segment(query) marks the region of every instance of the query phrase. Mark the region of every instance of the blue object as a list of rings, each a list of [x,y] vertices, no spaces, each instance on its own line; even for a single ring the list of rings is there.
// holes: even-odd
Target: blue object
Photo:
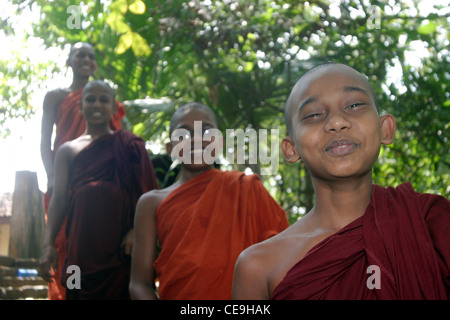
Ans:
[[[38,275],[38,274],[37,270],[33,269],[25,269],[19,268],[17,273],[17,277],[37,277]]]

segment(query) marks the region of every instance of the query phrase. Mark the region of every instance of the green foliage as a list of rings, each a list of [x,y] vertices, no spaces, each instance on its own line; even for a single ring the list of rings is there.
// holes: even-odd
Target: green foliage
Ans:
[[[432,13],[427,16],[420,15],[418,3],[407,1],[332,1],[319,0],[311,1],[230,0],[210,1],[153,0],[75,1],[70,3],[82,7],[82,29],[67,29],[67,2],[60,0],[51,1],[36,0],[43,18],[35,27],[35,35],[41,37],[48,46],[61,46],[78,41],[88,41],[95,45],[99,67],[98,77],[109,79],[117,85],[118,97],[122,100],[169,97],[175,103],[171,108],[157,109],[130,106],[127,110],[127,119],[131,128],[145,139],[162,143],[167,137],[168,120],[174,106],[190,101],[200,101],[212,107],[218,116],[221,129],[276,128],[280,130],[281,138],[286,133],[282,112],[284,103],[291,88],[303,71],[320,62],[333,61],[346,63],[368,76],[376,91],[382,111],[392,113],[397,120],[398,131],[394,145],[383,147],[379,160],[374,169],[374,181],[381,185],[396,185],[409,180],[419,192],[449,193],[450,167],[448,134],[450,121],[449,95],[448,17]],[[277,174],[263,177],[265,185],[290,214],[292,221],[311,208],[314,200],[312,185],[303,164],[286,164],[280,154],[280,166]],[[427,56],[421,59],[419,66],[409,64],[407,58],[413,45],[422,42],[427,49]],[[388,70],[399,66],[398,84],[388,79]],[[251,168],[258,173],[261,168],[257,165]]]

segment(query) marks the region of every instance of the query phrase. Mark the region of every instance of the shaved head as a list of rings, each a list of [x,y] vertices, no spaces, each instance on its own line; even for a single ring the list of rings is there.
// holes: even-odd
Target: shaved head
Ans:
[[[82,97],[90,90],[95,87],[101,87],[105,89],[110,93],[114,100],[115,98],[115,92],[111,87],[110,85],[105,82],[101,80],[95,80],[88,82],[85,86],[82,91]]]
[[[176,126],[177,122],[181,119],[182,116],[186,114],[192,110],[199,110],[209,114],[214,121],[217,128],[219,127],[217,118],[215,114],[211,108],[201,103],[197,102],[191,102],[186,104],[185,104],[178,108],[173,114],[170,120],[170,135],[171,135]]]
[[[319,74],[321,75],[325,75],[328,73],[339,73],[344,72],[352,74],[356,78],[361,81],[368,90],[374,101],[378,113],[379,111],[379,106],[377,98],[373,87],[370,83],[365,76],[356,70],[346,65],[338,63],[329,62],[327,63],[321,64],[314,67],[305,72],[299,79],[294,86],[289,96],[285,105],[284,112],[285,121],[287,128],[287,130],[289,137],[292,133],[292,110],[297,107],[298,99],[302,90],[304,90],[308,85],[311,79]]]

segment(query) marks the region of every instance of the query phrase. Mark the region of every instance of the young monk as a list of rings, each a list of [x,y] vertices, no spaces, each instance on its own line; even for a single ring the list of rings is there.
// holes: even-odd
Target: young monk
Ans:
[[[218,170],[203,157],[199,161],[195,161],[195,155],[203,152],[212,141],[199,137],[194,131],[196,121],[201,121],[203,135],[218,127],[216,116],[210,108],[200,103],[189,103],[179,108],[172,116],[170,131],[184,129],[191,134],[183,141],[172,140],[166,147],[170,154],[181,143],[191,143],[191,161],[182,161],[180,178],[172,185],[164,189],[151,191],[142,196],[137,205],[135,225],[135,244],[133,248],[130,292],[133,299],[155,299],[186,300],[231,299],[232,276],[235,261],[241,251],[252,244],[264,240],[285,229],[288,225],[286,214],[265,189],[258,176],[245,174],[235,171],[223,172]],[[157,238],[160,242],[161,250],[155,262]],[[159,281],[159,292],[155,292],[155,276]],[[199,147],[195,150],[196,139],[200,139]],[[184,149],[179,152],[186,156]]]
[[[234,299],[443,299],[449,298],[450,260],[450,244],[448,234],[450,226],[450,202],[442,196],[416,193],[409,182],[394,188],[384,188],[372,183],[372,168],[378,156],[381,144],[392,144],[397,126],[391,114],[379,115],[378,104],[372,87],[363,75],[346,65],[329,63],[315,67],[302,76],[293,88],[285,107],[285,117],[289,136],[282,140],[282,150],[287,161],[292,163],[302,160],[311,173],[316,198],[314,207],[303,217],[285,231],[264,242],[254,245],[243,252],[236,263],[232,295]]]
[[[67,88],[61,88],[50,91],[45,95],[43,105],[43,112],[41,128],[41,156],[47,175],[48,184],[47,191],[44,195],[44,209],[47,214],[53,188],[54,172],[54,157],[59,147],[65,142],[75,139],[84,133],[86,129],[85,121],[79,109],[82,90],[91,77],[98,68],[93,47],[89,43],[78,42],[71,47],[66,64],[72,71],[72,84]],[[55,270],[55,281],[49,283],[49,299],[54,300],[64,299],[65,293],[65,289],[59,281],[61,270]],[[121,129],[121,120],[125,113],[125,108],[120,102],[116,101],[117,107],[117,112],[111,116],[110,125],[111,129],[116,130]],[[65,251],[64,224],[56,239],[56,247],[58,251],[60,269],[62,265],[65,257]],[[52,149],[52,139],[54,128],[56,124],[56,133]]]
[[[133,239],[133,227],[135,206],[140,195],[156,187],[156,180],[150,160],[143,141],[138,137],[123,130],[113,131],[109,126],[110,118],[117,110],[114,91],[103,81],[95,80],[87,84],[83,89],[81,111],[87,123],[86,132],[77,139],[64,143],[56,152],[55,167],[54,192],[51,199],[48,216],[48,224],[40,267],[42,277],[47,281],[51,280],[50,266],[57,267],[57,252],[54,245],[56,236],[66,216],[67,255],[62,269],[61,282],[66,288],[66,299],[129,299],[128,289],[131,260],[130,256]],[[81,279],[80,286],[74,288],[73,280],[68,286],[68,281],[73,272],[70,266],[78,266]]]

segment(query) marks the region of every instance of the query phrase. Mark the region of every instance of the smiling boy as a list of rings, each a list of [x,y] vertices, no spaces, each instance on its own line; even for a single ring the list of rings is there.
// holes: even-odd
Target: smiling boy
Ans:
[[[235,267],[232,298],[240,299],[446,299],[449,291],[450,250],[447,231],[450,225],[450,205],[448,200],[441,196],[416,193],[410,184],[403,184],[395,188],[383,188],[372,183],[372,168],[378,157],[381,144],[389,144],[393,142],[396,126],[394,118],[389,113],[379,117],[379,108],[373,88],[363,75],[346,65],[327,63],[311,69],[300,78],[292,90],[285,107],[285,118],[289,136],[282,140],[282,150],[287,162],[294,163],[301,160],[311,173],[315,194],[315,205],[305,216],[283,232],[266,241],[248,248],[239,257]],[[370,282],[376,280],[376,285]]]
[[[83,88],[98,68],[95,51],[92,45],[82,42],[77,42],[71,47],[66,64],[72,71],[71,85],[67,88],[60,88],[49,91],[44,97],[41,130],[41,135],[40,148],[42,161],[47,174],[47,190],[44,195],[44,210],[47,216],[49,205],[53,190],[54,172],[54,163],[56,152],[63,143],[75,139],[84,133],[86,128],[85,120],[79,110],[79,106]],[[48,297],[52,300],[60,300],[65,298],[65,289],[60,282],[61,269],[54,270],[54,274],[57,279],[48,285]],[[60,231],[56,239],[56,247],[58,252],[60,268],[65,260],[65,248],[66,242],[63,223]],[[111,116],[110,123],[110,129],[117,130],[121,128],[121,120],[125,114],[125,109],[122,103],[115,101],[118,110]]]
[[[234,266],[239,253],[250,245],[264,240],[288,227],[288,223],[285,212],[267,191],[257,175],[249,175],[236,171],[222,171],[215,169],[213,164],[204,158],[206,148],[215,141],[206,138],[208,131],[218,130],[218,123],[215,115],[209,107],[200,103],[194,102],[182,106],[172,115],[170,127],[171,142],[167,144],[167,150],[171,155],[177,149],[181,160],[181,176],[174,184],[164,189],[150,191],[140,198],[137,206],[135,225],[135,244],[133,248],[130,290],[133,299],[187,300],[230,299]],[[156,247],[157,239],[160,243],[161,251],[156,257]],[[184,139],[173,139],[176,129]],[[154,281],[156,277],[159,281],[159,289],[156,293]],[[200,121],[202,126],[200,132],[196,132],[195,126]],[[191,148],[176,148],[189,143]]]
[[[130,272],[130,257],[133,240],[133,232],[134,212],[137,200],[141,194],[157,187],[156,180],[151,162],[142,139],[124,130],[113,131],[109,126],[110,118],[117,110],[114,91],[103,81],[95,80],[85,85],[82,94],[81,111],[86,122],[86,132],[76,139],[65,143],[58,149],[55,160],[54,193],[51,199],[48,214],[48,224],[40,266],[40,274],[46,281],[52,281],[53,276],[50,272],[50,265],[56,270],[58,261],[58,253],[55,247],[55,239],[66,216],[67,224],[65,229],[67,253],[61,273],[61,282],[66,288],[66,300],[129,299],[128,287]],[[68,272],[70,266],[77,266],[80,271],[81,287],[73,288],[67,284],[72,272]]]

